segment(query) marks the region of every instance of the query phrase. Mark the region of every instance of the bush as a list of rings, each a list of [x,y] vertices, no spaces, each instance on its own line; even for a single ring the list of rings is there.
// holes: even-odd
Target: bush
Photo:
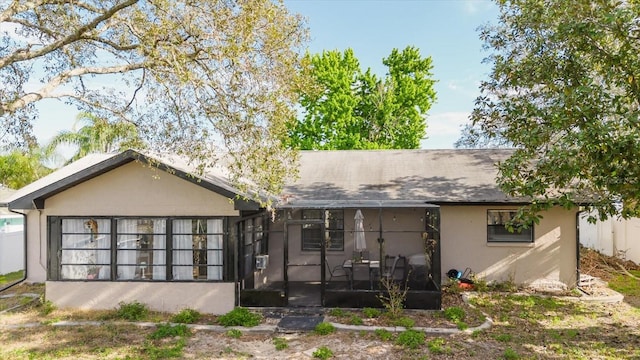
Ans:
[[[415,321],[411,318],[407,317],[401,317],[394,320],[393,323],[395,326],[399,326],[407,328],[407,329],[412,327],[415,325]]]
[[[273,342],[275,346],[275,349],[279,351],[288,348],[288,344],[286,339],[285,338],[277,337],[273,339]]]
[[[444,314],[445,318],[455,323],[456,323],[460,322],[464,320],[466,315],[465,312],[462,308],[453,306],[455,307],[450,307],[446,309],[445,308]]]
[[[372,308],[365,308],[362,310],[365,317],[366,316],[368,318],[378,318],[382,313],[380,309]]]
[[[146,304],[143,304],[137,301],[130,303],[119,302],[119,306],[116,310],[116,315],[118,318],[130,321],[138,321],[146,319],[149,313],[149,310]]]
[[[190,324],[195,323],[201,318],[201,314],[197,311],[192,309],[187,308],[174,315],[171,319],[172,322],[179,323]]]
[[[325,346],[320,346],[317,350],[313,352],[312,356],[315,358],[323,359],[327,359],[333,357],[333,353],[330,349]]]
[[[182,336],[182,337],[191,335],[190,330],[183,324],[172,326],[169,324],[159,324],[154,332],[149,335],[149,339],[158,339],[174,337],[178,336]]]
[[[392,340],[393,335],[391,332],[385,329],[376,329],[374,332],[378,338],[383,341],[389,341],[391,338]]]
[[[236,339],[241,337],[242,336],[242,332],[240,330],[236,329],[231,329],[226,332],[226,334],[227,336],[232,338],[236,338]]]
[[[334,326],[330,323],[326,322],[322,322],[315,326],[314,332],[320,335],[327,335],[332,333],[336,330]]]
[[[344,317],[347,315],[346,311],[340,308],[334,308],[329,311],[329,315],[340,318],[343,317]]]
[[[416,349],[424,344],[426,337],[425,333],[421,331],[413,330],[412,329],[401,332],[396,340],[396,344],[402,346],[412,349]]]
[[[250,312],[248,309],[241,307],[237,307],[231,311],[219,317],[217,321],[221,325],[226,327],[233,326],[238,326],[251,327],[259,325],[262,319],[260,315],[255,313]]]
[[[354,314],[352,314],[349,319],[349,323],[352,325],[363,325],[363,320],[358,316]]]

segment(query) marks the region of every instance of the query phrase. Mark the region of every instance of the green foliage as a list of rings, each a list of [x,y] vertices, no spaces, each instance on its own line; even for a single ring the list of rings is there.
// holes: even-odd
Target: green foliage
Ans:
[[[322,322],[318,324],[317,324],[314,330],[315,333],[321,335],[327,335],[332,333],[336,331],[335,327],[330,323],[326,322]]]
[[[321,346],[315,350],[312,354],[313,358],[324,359],[328,359],[332,357],[334,355],[332,350],[325,346]]]
[[[404,331],[399,334],[396,340],[396,344],[410,349],[416,349],[425,343],[426,336],[424,332],[410,329],[405,331]]]
[[[237,2],[201,0],[151,1],[31,2],[27,7],[21,2],[2,2],[2,24],[15,23],[16,36],[3,36],[1,42],[0,73],[3,79],[0,94],[0,149],[9,143],[27,147],[33,140],[33,124],[36,119],[56,121],[51,114],[38,114],[37,102],[51,98],[102,118],[134,124],[151,149],[185,156],[200,170],[220,160],[220,154],[228,155],[231,180],[243,179],[255,186],[253,193],[279,194],[284,181],[295,174],[295,153],[283,147],[281,140],[286,136],[287,124],[295,118],[298,89],[306,87],[307,82],[300,72],[304,65],[300,53],[308,38],[305,22],[299,14],[291,13],[282,1],[261,0]],[[37,47],[29,44],[30,39],[38,39]]]
[[[44,316],[51,314],[56,308],[54,304],[49,300],[42,301],[42,298],[41,300],[41,304],[42,304],[39,310],[39,313]]]
[[[498,334],[494,337],[497,341],[504,342],[509,342],[512,340],[512,336],[509,334]]]
[[[87,112],[81,112],[77,117],[74,127],[74,131],[62,131],[55,136],[45,148],[45,154],[52,156],[60,145],[73,145],[77,150],[67,162],[68,163],[75,161],[91,153],[109,153],[118,150],[123,150],[129,148],[142,148],[144,146],[138,134],[138,130],[134,124],[126,121],[110,121],[106,119]],[[75,129],[78,124],[84,124],[79,128]]]
[[[427,343],[427,346],[429,350],[432,354],[444,354],[450,351],[451,350],[444,346],[446,342],[443,338],[434,338]]]
[[[155,331],[150,334],[149,337],[151,339],[159,339],[175,337],[179,336],[182,337],[190,336],[192,331],[183,324],[179,324],[174,326],[164,323],[166,324],[158,324]]]
[[[18,271],[12,272],[5,274],[0,274],[0,285],[17,282],[17,281],[22,279],[24,276],[24,270],[20,270]]]
[[[332,308],[329,312],[330,316],[334,316],[339,318],[347,316],[347,312],[344,309],[340,308]]]
[[[38,148],[33,148],[28,152],[15,150],[5,155],[0,155],[0,184],[12,189],[19,189],[52,172],[42,164],[44,157]]]
[[[520,358],[520,355],[514,350],[510,348],[506,348],[508,349],[505,349],[503,356],[505,360],[515,360]]]
[[[237,307],[229,312],[217,318],[218,325],[219,324],[226,327],[233,326],[238,326],[251,327],[259,325],[262,319],[261,315],[251,312],[246,308],[241,307]]]
[[[393,337],[393,333],[385,329],[375,329],[374,331],[375,335],[383,341],[388,341],[392,339]]]
[[[229,337],[234,338],[239,338],[242,336],[242,332],[240,330],[236,329],[230,329],[226,331],[226,335]]]
[[[629,276],[625,274],[620,274],[615,277],[609,281],[609,287],[614,290],[626,296],[640,297],[640,281]],[[640,271],[632,270],[628,272],[636,277],[640,277]]]
[[[201,318],[201,314],[197,311],[192,309],[187,308],[182,310],[178,313],[172,316],[171,321],[177,323],[191,324],[195,323]]]
[[[304,117],[292,125],[287,141],[291,147],[302,149],[414,149],[420,147],[420,141],[425,135],[426,124],[425,116],[435,99],[434,82],[431,71],[432,67],[431,57],[422,58],[417,48],[409,46],[401,51],[393,49],[390,55],[381,62],[388,68],[388,74],[384,79],[380,79],[369,69],[363,72],[351,48],[342,53],[337,50],[325,51],[320,54],[307,55],[306,60],[310,65],[305,74],[312,80],[312,85],[300,92],[300,104],[304,111]]]
[[[404,316],[394,319],[393,322],[394,326],[399,326],[407,328],[411,328],[415,325],[415,321],[411,318],[409,317]]]
[[[588,208],[597,210],[597,217],[603,218],[620,214],[624,217],[640,215],[640,197],[636,185],[640,172],[640,138],[637,133],[640,114],[640,45],[638,39],[638,19],[640,1],[549,0],[545,1],[497,1],[500,13],[499,24],[483,26],[480,37],[492,52],[488,59],[492,69],[488,80],[480,84],[481,94],[476,100],[472,117],[473,125],[489,138],[503,138],[516,149],[508,160],[500,161],[498,183],[506,194],[536,200],[519,212],[516,227],[531,224],[540,220],[540,212],[555,206],[574,208],[588,201],[593,202]]]
[[[354,314],[352,314],[349,319],[349,323],[352,325],[363,325],[364,322],[363,321],[360,317]]]
[[[382,311],[381,310],[376,308],[371,308],[367,307],[362,310],[365,317],[370,318],[379,318],[382,313]]]
[[[146,341],[143,347],[142,351],[146,354],[147,358],[154,360],[158,359],[179,358],[183,356],[183,350],[186,344],[185,338],[179,338],[175,344],[167,343],[163,343],[158,346],[151,341]]]
[[[462,308],[453,306],[455,307],[450,307],[444,310],[444,316],[449,320],[455,323],[457,323],[464,320],[466,315],[465,311]]]
[[[402,315],[404,308],[404,303],[406,299],[407,292],[409,288],[408,287],[404,287],[390,279],[384,278],[380,281],[382,286],[387,292],[377,296],[386,310],[386,314],[393,320],[396,319]]]
[[[130,321],[138,321],[145,320],[149,314],[149,310],[146,304],[143,304],[137,301],[129,303],[120,302],[118,308],[116,308],[116,315],[118,318]]]
[[[286,339],[281,337],[277,337],[272,340],[275,346],[275,349],[279,351],[283,350],[287,348],[288,348],[288,343]]]

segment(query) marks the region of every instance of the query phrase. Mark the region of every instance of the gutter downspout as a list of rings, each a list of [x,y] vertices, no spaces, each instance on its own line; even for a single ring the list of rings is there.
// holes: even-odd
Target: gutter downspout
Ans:
[[[27,217],[25,213],[21,213],[15,210],[9,209],[10,212],[23,216],[23,235],[24,257],[24,275],[20,280],[5,287],[0,289],[0,292],[7,290],[23,282],[27,279]]]

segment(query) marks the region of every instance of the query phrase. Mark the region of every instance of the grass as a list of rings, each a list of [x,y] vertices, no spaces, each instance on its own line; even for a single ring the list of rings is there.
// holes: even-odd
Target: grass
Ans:
[[[1,288],[5,285],[14,283],[20,280],[24,277],[24,270],[19,270],[21,271],[17,271],[5,274],[0,274],[0,288]]]

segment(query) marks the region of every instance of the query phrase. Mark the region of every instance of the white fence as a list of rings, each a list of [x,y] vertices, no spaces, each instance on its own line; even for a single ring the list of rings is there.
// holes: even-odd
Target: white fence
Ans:
[[[580,241],[583,246],[596,250],[608,256],[614,256],[640,264],[640,219],[634,218],[626,220],[613,218],[608,219],[604,221],[599,221],[594,224],[590,224],[586,219],[581,217],[579,225],[580,227]]]
[[[0,274],[5,274],[25,269],[24,260],[24,246],[23,225],[12,225],[8,226],[0,227]]]

